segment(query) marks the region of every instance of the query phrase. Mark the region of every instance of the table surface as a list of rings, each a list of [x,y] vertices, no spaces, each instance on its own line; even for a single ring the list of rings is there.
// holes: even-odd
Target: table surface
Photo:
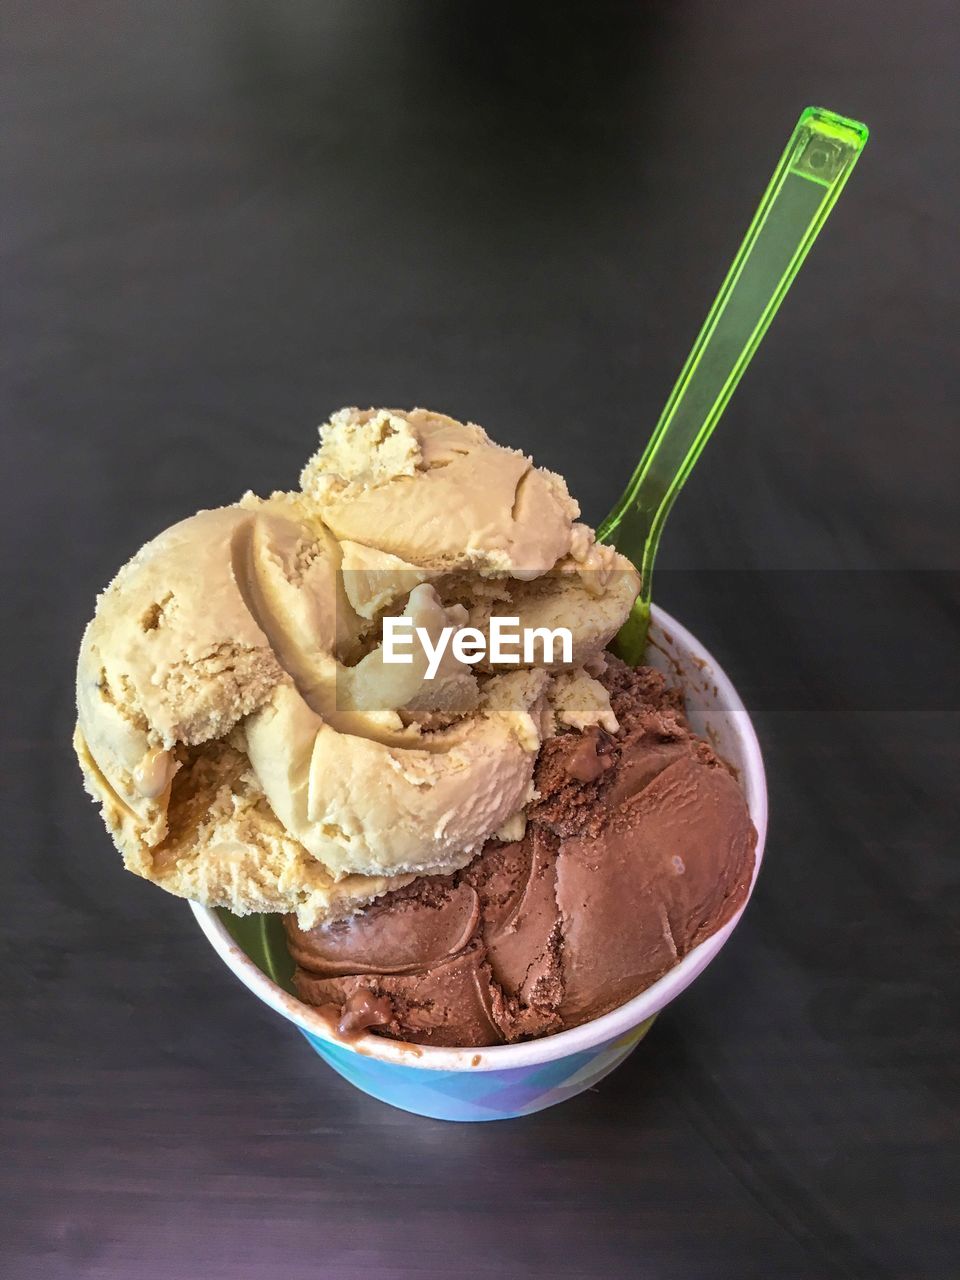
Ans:
[[[212,3],[70,5],[32,0],[9,6],[4,25],[3,380],[3,785],[9,841],[1,864],[4,948],[0,1271],[19,1280],[247,1280],[260,1276],[761,1277],[945,1277],[957,1274],[957,906],[957,417],[958,18],[952,2],[668,4]],[[568,477],[591,522],[601,516],[629,473],[799,110],[810,101],[868,120],[874,138],[669,524],[656,595],[719,655],[757,718],[772,787],[768,861],[744,922],[714,967],[662,1016],[644,1046],[594,1092],[528,1120],[460,1127],[407,1116],[357,1094],[222,968],[182,903],[125,874],[82,788],[70,750],[74,650],[97,591],[146,537],[196,509],[293,483],[325,415],[342,404],[423,404],[473,419]]]

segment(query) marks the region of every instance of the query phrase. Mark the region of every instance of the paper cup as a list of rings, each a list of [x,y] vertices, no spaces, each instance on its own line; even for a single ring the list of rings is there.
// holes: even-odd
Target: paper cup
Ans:
[[[285,953],[278,917],[260,916],[240,920],[226,912],[190,904],[201,929],[225,964],[254,994],[300,1030],[320,1057],[358,1088],[387,1104],[425,1116],[454,1121],[486,1121],[521,1116],[550,1107],[590,1088],[621,1063],[645,1035],[657,1013],[680,994],[716,956],[738,924],[742,910],[653,985],[617,1009],[582,1026],[531,1042],[485,1048],[454,1049],[407,1045],[368,1033],[346,1042],[328,1016],[298,1000],[290,983],[293,965]],[[763,854],[767,822],[767,794],[761,753],[752,723],[737,693],[717,663],[698,641],[661,609],[653,608],[647,661],[684,685],[689,721],[738,772],[758,835],[752,892]]]

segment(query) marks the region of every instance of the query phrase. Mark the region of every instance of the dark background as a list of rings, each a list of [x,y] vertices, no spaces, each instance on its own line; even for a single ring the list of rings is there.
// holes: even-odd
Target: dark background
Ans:
[[[23,0],[5,5],[3,87],[3,710],[0,737],[7,843],[1,862],[4,956],[0,1269],[16,1280],[459,1276],[712,1278],[945,1277],[957,1274],[957,769],[958,185],[958,18],[953,0],[874,3],[498,3]],[[664,1015],[637,1054],[594,1092],[527,1120],[459,1127],[407,1116],[357,1094],[224,970],[181,903],[122,872],[69,753],[74,653],[96,593],[143,540],[194,509],[293,484],[327,413],[343,404],[425,405],[475,420],[565,475],[594,523],[624,484],[801,107],[812,101],[869,121],[874,134],[865,155],[669,524],[656,593],[720,657],[755,713],[771,780],[772,825],[764,871],[746,920],[715,966]]]

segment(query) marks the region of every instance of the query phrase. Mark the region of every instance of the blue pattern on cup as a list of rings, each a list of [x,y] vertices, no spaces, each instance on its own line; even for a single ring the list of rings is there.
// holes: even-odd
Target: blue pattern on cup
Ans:
[[[346,1046],[337,1045],[305,1032],[301,1032],[319,1055],[354,1086],[385,1103],[423,1116],[454,1121],[487,1121],[526,1115],[553,1105],[588,1089],[613,1070],[642,1039],[652,1022],[652,1018],[619,1038],[591,1049],[533,1066],[501,1070],[441,1071],[384,1062],[363,1055]]]

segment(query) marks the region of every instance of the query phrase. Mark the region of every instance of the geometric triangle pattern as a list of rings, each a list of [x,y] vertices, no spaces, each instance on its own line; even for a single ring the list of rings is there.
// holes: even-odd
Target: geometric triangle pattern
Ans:
[[[500,1070],[437,1071],[424,1067],[382,1061],[302,1032],[315,1051],[345,1079],[372,1097],[400,1109],[436,1119],[464,1122],[486,1121],[519,1117],[553,1106],[592,1087],[623,1061],[645,1035],[654,1021],[653,1017],[614,1040],[545,1063]]]

